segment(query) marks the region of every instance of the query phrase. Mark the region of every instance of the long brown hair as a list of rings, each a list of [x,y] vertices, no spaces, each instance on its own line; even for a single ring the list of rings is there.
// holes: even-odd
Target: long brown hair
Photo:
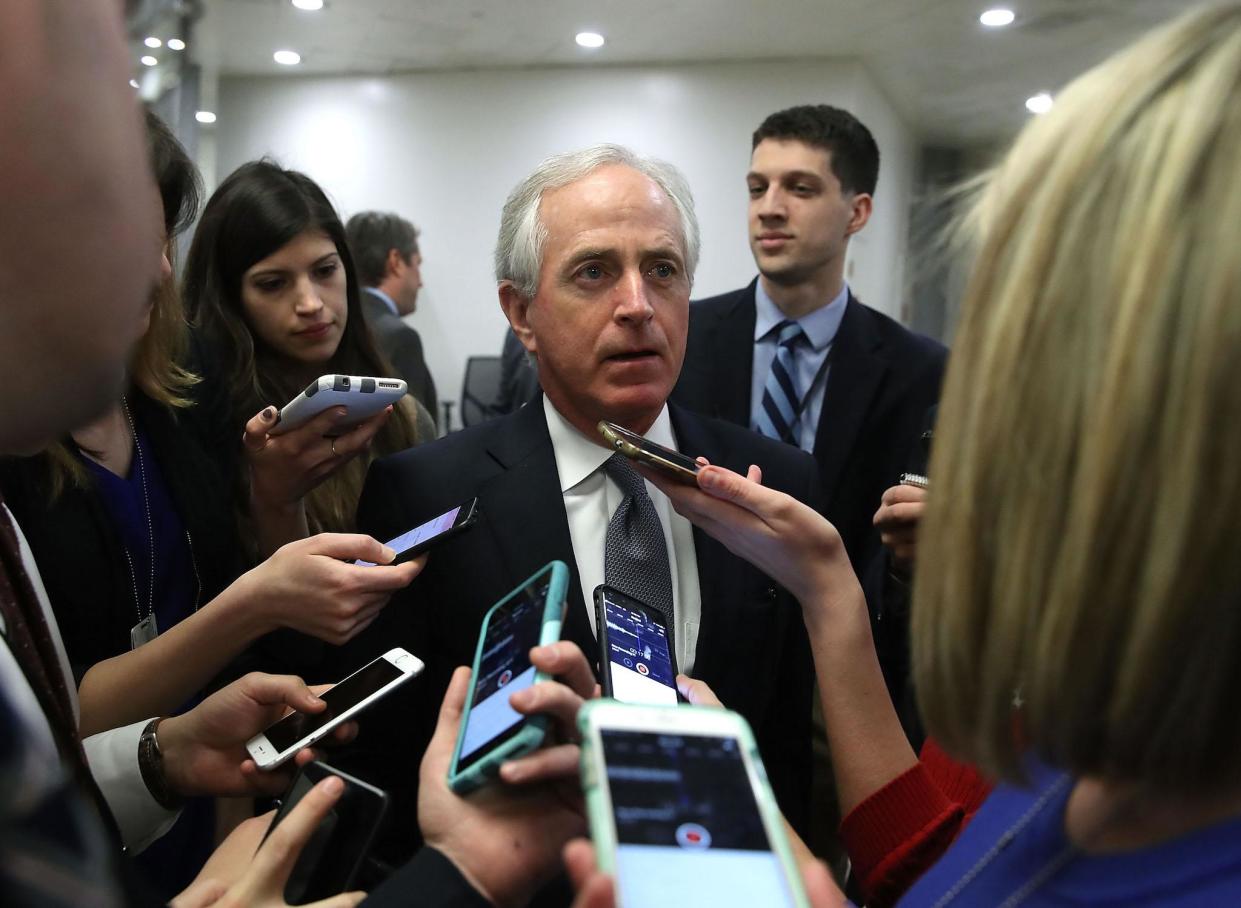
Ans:
[[[322,189],[304,173],[284,169],[268,159],[244,164],[223,181],[207,203],[188,254],[183,289],[190,315],[211,355],[215,374],[227,383],[230,417],[238,434],[246,421],[265,406],[283,404],[302,391],[301,380],[284,367],[280,358],[251,331],[242,307],[241,290],[244,272],[306,231],[322,232],[333,241],[346,273],[347,318],[338,348],[321,369],[325,373],[392,376],[396,374],[379,353],[362,315],[359,285],[344,226]],[[356,457],[306,496],[306,509],[311,532],[350,530],[371,455]],[[412,407],[398,406],[374,441],[378,454],[393,453],[418,443]]]

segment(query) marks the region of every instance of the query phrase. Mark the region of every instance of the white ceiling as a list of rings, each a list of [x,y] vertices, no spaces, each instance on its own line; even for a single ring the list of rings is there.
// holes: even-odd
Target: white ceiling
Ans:
[[[1145,30],[1190,6],[1188,0],[867,0],[595,0],[590,4],[577,0],[328,0],[320,12],[299,11],[287,0],[204,0],[205,15],[198,25],[191,51],[197,61],[224,74],[291,74],[271,59],[274,49],[297,50],[303,57],[297,73],[373,73],[523,66],[588,66],[683,62],[840,57],[861,59],[910,125],[928,142],[965,146],[1002,139],[1017,129],[1026,117],[1023,100],[1040,90],[1054,90]],[[1018,13],[1017,23],[992,31],[979,25],[977,15],[989,5],[1007,5]],[[592,53],[575,46],[573,34],[588,29],[604,33],[608,44]]]

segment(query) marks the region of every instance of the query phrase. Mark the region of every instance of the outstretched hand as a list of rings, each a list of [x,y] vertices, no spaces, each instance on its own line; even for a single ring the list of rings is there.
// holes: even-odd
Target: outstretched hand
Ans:
[[[815,511],[787,494],[761,486],[761,469],[751,465],[746,477],[700,460],[703,465],[697,475],[697,488],[676,482],[648,468],[639,467],[645,476],[666,494],[678,512],[743,559],[755,565],[795,595],[802,604],[834,599],[849,580],[856,584],[841,537],[835,527]]]

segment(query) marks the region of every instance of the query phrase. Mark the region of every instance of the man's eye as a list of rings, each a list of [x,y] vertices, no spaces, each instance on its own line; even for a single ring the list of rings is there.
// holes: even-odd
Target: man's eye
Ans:
[[[765,187],[757,185],[749,185],[748,191],[751,198],[760,198],[765,192]]]
[[[799,195],[810,195],[815,192],[815,188],[807,184],[797,184],[793,187],[793,191]]]
[[[592,281],[598,280],[602,278],[604,274],[603,268],[599,265],[595,264],[589,264],[580,269],[578,273],[579,277]]]
[[[677,270],[675,266],[670,263],[662,262],[657,264],[650,270],[650,274],[660,279],[669,279],[673,277],[677,274]]]

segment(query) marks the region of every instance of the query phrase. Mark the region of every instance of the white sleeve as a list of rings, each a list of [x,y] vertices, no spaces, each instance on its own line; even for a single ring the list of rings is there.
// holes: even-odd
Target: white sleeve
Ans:
[[[131,854],[137,854],[168,831],[181,813],[166,809],[155,800],[142,778],[138,758],[138,745],[142,732],[150,720],[143,720],[131,725],[99,733],[84,739],[83,744],[91,772],[106,800],[120,829],[124,845]]]

